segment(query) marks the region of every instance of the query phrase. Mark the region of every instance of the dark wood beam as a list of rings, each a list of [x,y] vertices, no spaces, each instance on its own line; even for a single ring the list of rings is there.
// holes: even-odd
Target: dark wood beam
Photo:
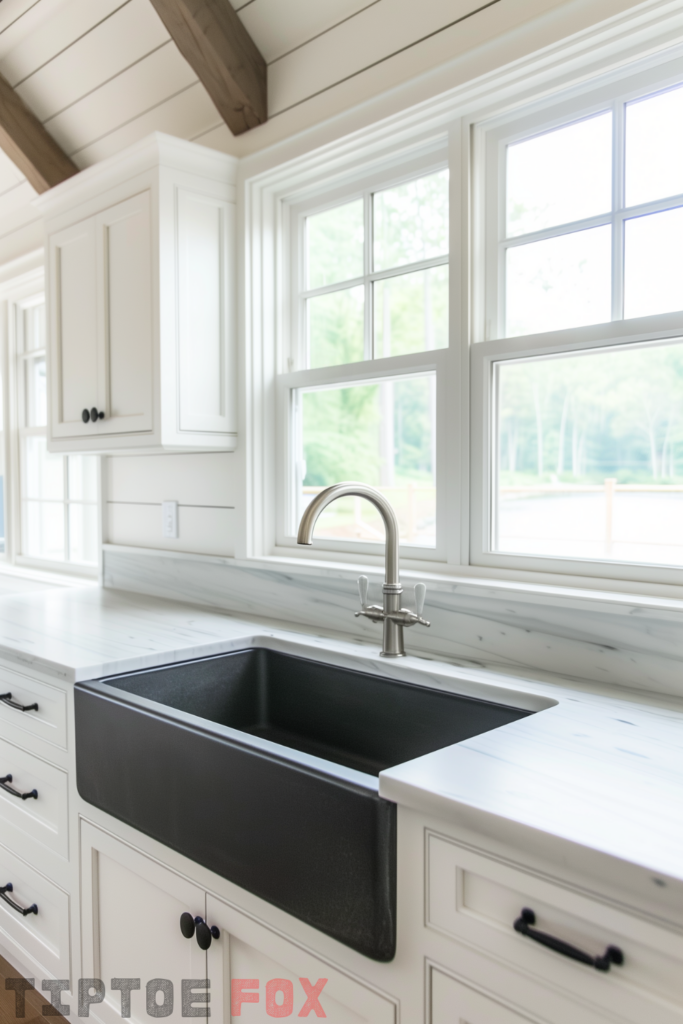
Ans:
[[[9,84],[0,74],[0,146],[40,194],[77,173],[78,169]]]
[[[235,136],[267,121],[267,77],[265,61],[228,0],[150,0],[181,52],[204,85],[222,117]]]

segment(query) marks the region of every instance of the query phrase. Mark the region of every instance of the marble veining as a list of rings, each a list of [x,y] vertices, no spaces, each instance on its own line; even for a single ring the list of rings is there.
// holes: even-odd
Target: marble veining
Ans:
[[[545,586],[526,592],[509,584],[462,580],[455,582],[419,575],[429,583],[424,615],[432,621],[431,630],[406,630],[406,650],[429,656],[441,656],[472,667],[485,667],[520,673],[561,674],[571,678],[683,697],[683,602],[643,597],[636,600],[620,594],[605,595]],[[104,586],[183,600],[248,615],[266,616],[326,631],[335,630],[359,641],[380,644],[379,627],[353,616],[358,604],[356,572],[345,568],[312,571],[304,562],[297,567],[243,563],[225,559],[197,559],[111,548],[105,550]],[[381,572],[364,570],[371,580],[370,599],[379,595]],[[406,604],[411,605],[410,578],[405,575]]]

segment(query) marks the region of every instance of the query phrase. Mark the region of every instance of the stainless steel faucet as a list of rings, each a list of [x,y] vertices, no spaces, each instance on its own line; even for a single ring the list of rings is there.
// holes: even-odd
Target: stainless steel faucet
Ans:
[[[360,576],[358,580],[361,610],[355,613],[356,617],[363,615],[375,622],[383,621],[383,649],[380,656],[389,657],[405,657],[403,628],[418,623],[425,626],[431,626],[422,616],[427,586],[419,582],[415,587],[416,612],[399,607],[403,591],[399,575],[399,530],[397,518],[391,505],[379,491],[368,485],[356,482],[342,482],[328,487],[316,496],[307,507],[301,519],[297,539],[298,544],[311,545],[314,527],[321,512],[335,499],[347,496],[357,496],[365,498],[377,508],[384,522],[386,538],[385,551],[385,581],[383,587],[383,607],[367,604],[368,580],[367,576]]]

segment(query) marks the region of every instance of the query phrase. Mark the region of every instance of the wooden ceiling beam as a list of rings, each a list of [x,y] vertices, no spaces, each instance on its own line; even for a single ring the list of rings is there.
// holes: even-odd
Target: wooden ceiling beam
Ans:
[[[267,71],[265,61],[228,0],[150,0],[177,46],[205,87],[223,119],[235,136],[267,121]]]
[[[42,193],[77,173],[79,169],[62,150],[53,138],[13,89],[4,77],[0,75],[0,146],[37,191]]]

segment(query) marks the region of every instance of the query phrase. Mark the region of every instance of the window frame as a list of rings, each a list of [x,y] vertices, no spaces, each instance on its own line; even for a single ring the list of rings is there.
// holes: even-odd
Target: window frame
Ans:
[[[626,103],[683,84],[683,61],[679,48],[669,60],[651,67],[652,59],[598,78],[529,106],[478,122],[470,121],[473,157],[473,219],[475,238],[471,252],[473,272],[472,300],[473,314],[470,352],[472,417],[471,428],[472,482],[469,565],[484,569],[601,579],[607,584],[618,581],[680,586],[683,581],[683,567],[650,564],[503,553],[492,550],[495,500],[496,423],[495,370],[496,362],[683,338],[683,310],[623,320],[624,221],[663,209],[683,207],[683,193],[629,208],[624,206],[623,163],[615,158],[615,149],[624,147],[624,113]],[[563,124],[570,124],[612,108],[615,125],[613,136],[612,211],[583,221],[505,240],[505,148],[509,143],[537,135]],[[515,245],[599,224],[612,224],[612,320],[604,323],[525,336],[505,337],[503,330],[505,311],[503,259],[510,242]]]
[[[449,230],[449,254],[383,271],[372,271],[372,194],[446,169],[450,171],[449,206],[453,198],[453,176],[449,158],[449,139],[442,137],[407,153],[398,153],[387,166],[361,168],[353,180],[323,190],[320,185],[284,205],[287,209],[283,221],[289,228],[289,237],[285,245],[291,270],[286,287],[290,312],[283,338],[279,372],[275,379],[277,455],[275,462],[276,487],[275,554],[309,555],[296,544],[296,462],[297,445],[294,399],[296,391],[316,386],[371,383],[393,378],[434,373],[436,377],[436,542],[433,548],[401,542],[402,557],[409,562],[431,565],[447,561],[447,532],[449,489],[445,482],[449,472],[445,448],[450,347],[387,357],[370,357],[358,362],[307,369],[305,300],[309,297],[361,285],[365,288],[365,353],[374,334],[373,282],[443,265],[449,266],[449,306],[452,299],[452,215]],[[360,198],[364,201],[365,243],[363,277],[312,290],[305,289],[305,218]],[[309,557],[337,557],[350,554],[379,564],[384,554],[384,543],[317,538]],[[453,338],[449,317],[449,341]]]
[[[7,441],[5,448],[6,510],[6,551],[2,561],[13,566],[64,575],[92,579],[101,575],[102,546],[101,495],[101,459],[97,457],[96,505],[97,509],[97,562],[90,564],[68,560],[48,559],[24,554],[24,540],[26,533],[22,488],[23,470],[23,437],[47,435],[47,427],[29,427],[25,425],[26,397],[24,367],[28,359],[35,357],[44,350],[24,351],[20,321],[23,310],[45,300],[45,277],[41,254],[40,267],[10,281],[1,290],[1,296],[5,301],[5,343],[2,354],[2,365],[7,400],[4,407],[4,424]],[[68,495],[68,456],[62,456],[65,488],[62,502],[65,512],[65,550],[68,555],[68,509],[70,502]],[[49,348],[46,337],[45,357],[49,368]],[[48,417],[49,421],[49,397],[48,393]]]

